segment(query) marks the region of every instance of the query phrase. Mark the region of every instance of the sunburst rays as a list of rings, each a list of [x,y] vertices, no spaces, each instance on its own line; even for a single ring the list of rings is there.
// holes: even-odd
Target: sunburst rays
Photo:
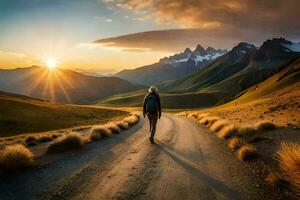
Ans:
[[[57,68],[55,69],[50,69],[44,68],[46,69],[41,69],[41,71],[37,71],[32,77],[28,87],[29,89],[29,94],[35,96],[39,96],[44,99],[54,102],[61,101],[65,102],[70,103],[73,101],[68,93],[68,91],[74,88],[73,84],[72,83],[73,81],[69,78],[67,73],[62,70]]]

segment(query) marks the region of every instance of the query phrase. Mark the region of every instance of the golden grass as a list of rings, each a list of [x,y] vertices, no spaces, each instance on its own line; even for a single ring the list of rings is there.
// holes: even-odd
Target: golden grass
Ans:
[[[110,123],[104,126],[109,129],[112,133],[120,133],[121,131],[120,127],[115,123]]]
[[[188,117],[190,118],[195,117],[195,113],[188,113],[187,116]]]
[[[120,121],[115,124],[120,128],[120,129],[125,130],[129,128],[129,124],[128,123],[123,121]]]
[[[224,127],[229,125],[229,122],[226,120],[219,120],[215,122],[210,126],[210,130],[215,132],[219,132],[223,127],[224,129]]]
[[[272,122],[268,121],[260,121],[256,123],[255,126],[256,130],[260,132],[265,131],[272,130],[276,129],[276,125]]]
[[[30,166],[33,164],[33,155],[31,151],[24,146],[20,144],[16,144],[14,145],[10,145],[3,147],[5,148],[0,151],[0,167],[6,170],[13,170]]]
[[[280,147],[279,152],[278,150],[276,154],[276,158],[279,162],[279,165],[281,170],[283,174],[283,178],[294,186],[297,195],[300,195],[300,145],[299,143],[291,142],[283,142]]]
[[[245,144],[245,141],[239,137],[235,137],[237,136],[234,137],[229,141],[228,146],[230,149],[235,150],[239,149],[241,146]]]
[[[188,115],[188,113],[186,112],[181,112],[174,115],[180,116],[184,116],[187,117]]]
[[[123,119],[124,122],[128,123],[129,126],[132,126],[138,123],[139,119],[140,119],[138,115],[132,115]]]
[[[203,118],[204,117],[206,117],[210,115],[207,113],[198,113],[197,118],[199,120]]]
[[[252,136],[256,134],[257,132],[256,127],[254,126],[241,126],[243,127],[240,127],[239,126],[238,131],[241,135],[242,136]]]
[[[99,133],[95,131],[96,132],[91,132],[90,135],[90,139],[93,141],[97,141],[101,139],[102,138],[100,134]]]
[[[99,134],[100,137],[106,137],[110,136],[112,132],[111,131],[107,126],[103,125],[98,125],[100,126],[95,126],[91,129],[91,133],[95,133]]]
[[[241,160],[246,161],[256,157],[258,155],[257,152],[256,148],[252,145],[248,144],[244,144],[246,145],[241,146],[239,150],[238,151],[238,158]]]
[[[214,116],[206,116],[202,118],[199,120],[199,124],[200,123],[204,125],[210,126],[210,124],[218,120],[220,118],[218,118]]]
[[[237,133],[238,129],[238,127],[233,124],[232,124],[225,126],[219,131],[218,136],[220,138],[226,139]]]
[[[283,182],[283,180],[278,172],[276,172],[270,171],[266,177],[265,180],[269,186],[270,185],[273,186],[273,187],[278,185]]]
[[[50,144],[48,148],[48,153],[55,153],[64,152],[70,150],[81,148],[83,145],[83,140],[79,133],[71,133],[66,135],[65,135],[60,138],[56,140],[51,143]]]

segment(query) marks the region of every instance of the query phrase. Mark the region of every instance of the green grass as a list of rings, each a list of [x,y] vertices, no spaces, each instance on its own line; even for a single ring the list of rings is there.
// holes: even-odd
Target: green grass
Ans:
[[[56,104],[34,99],[28,97],[0,92],[0,137],[12,136],[24,133],[31,133],[40,132],[83,125],[105,123],[109,121],[121,119],[129,114],[125,111],[83,106],[70,105]]]
[[[160,93],[161,103],[164,109],[190,109],[203,107],[207,107],[215,105],[224,95],[220,93],[192,93],[176,94],[172,94]],[[98,101],[97,104],[105,106],[126,107],[138,107],[142,106],[144,98],[147,93],[146,91],[140,91],[133,93],[129,93],[117,95],[104,99]]]

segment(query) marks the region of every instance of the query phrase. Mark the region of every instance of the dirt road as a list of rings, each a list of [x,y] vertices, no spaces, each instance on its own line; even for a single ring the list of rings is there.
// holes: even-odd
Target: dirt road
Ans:
[[[148,122],[143,119],[136,126],[129,130],[101,141],[89,144],[80,150],[63,155],[52,162],[0,181],[0,200],[13,199],[69,199],[82,200],[89,199],[93,200],[110,199],[178,199],[182,200],[195,199],[272,199],[276,198],[276,194],[267,190],[260,182],[257,171],[251,164],[240,161],[236,158],[223,141],[217,138],[193,120],[168,114],[163,116],[158,125],[155,145],[150,144],[148,138]]]

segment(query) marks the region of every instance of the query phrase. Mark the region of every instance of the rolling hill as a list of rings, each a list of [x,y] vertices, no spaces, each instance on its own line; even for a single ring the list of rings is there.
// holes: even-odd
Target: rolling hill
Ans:
[[[34,67],[21,68],[9,70],[0,69],[0,90],[11,93],[19,94],[50,101],[64,103],[81,103],[79,104],[89,103],[97,99],[102,98],[123,92],[127,92],[139,89],[140,87],[120,78],[114,77],[97,77],[84,75],[70,70],[57,69],[55,70],[50,70],[41,67],[33,66]]]
[[[174,80],[185,77],[191,74],[196,72],[200,69],[213,61],[220,56],[227,52],[227,50],[217,50],[211,47],[205,49],[199,44],[193,52],[188,47],[184,52],[160,59],[160,61],[151,65],[149,65],[137,68],[136,69],[124,70],[116,74],[115,76],[128,80],[133,83],[145,85],[159,84],[165,81]]]
[[[251,101],[263,98],[268,98],[272,97],[275,98],[277,92],[278,93],[285,93],[300,92],[299,87],[300,89],[300,57],[297,57],[297,58],[286,64],[278,68],[274,75],[262,82],[258,84],[251,87],[242,93],[239,98],[238,98],[234,101],[231,103],[239,103]],[[294,91],[289,91],[293,88]]]
[[[127,112],[118,110],[105,109],[92,107],[87,107],[72,105],[57,104],[37,99],[30,98],[26,96],[12,94],[0,91],[0,137],[9,136],[25,133],[29,133],[45,131],[82,125],[100,123],[122,117],[128,114]]]
[[[245,43],[240,43],[226,54],[220,57],[214,62],[195,73],[185,78],[178,80],[169,82],[163,85],[164,90],[180,92],[203,92],[207,93],[214,92],[219,92],[231,94],[232,97],[244,90],[268,78],[280,66],[290,61],[300,55],[300,48],[294,48],[298,45],[282,38],[265,41],[260,48],[257,48],[253,45]]]
[[[205,107],[212,106],[218,103],[223,98],[228,95],[221,93],[184,93],[180,94],[172,93],[160,93],[161,102],[163,106],[163,109],[189,109]],[[119,94],[106,98],[98,100],[96,103],[103,106],[118,107],[141,107],[145,96],[147,92],[143,90],[134,92]]]
[[[270,121],[281,127],[300,128],[300,118],[299,114],[300,110],[300,57],[297,57],[288,63],[279,67],[272,76],[262,82],[251,87],[239,94],[237,98],[225,104],[201,110],[202,113],[207,113],[229,121],[237,125],[250,126],[248,125],[254,124],[258,121]],[[280,141],[283,137],[287,136],[289,140],[297,135],[293,134],[289,136],[284,131],[281,137],[280,135]]]

